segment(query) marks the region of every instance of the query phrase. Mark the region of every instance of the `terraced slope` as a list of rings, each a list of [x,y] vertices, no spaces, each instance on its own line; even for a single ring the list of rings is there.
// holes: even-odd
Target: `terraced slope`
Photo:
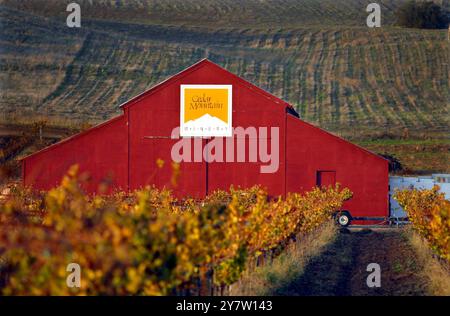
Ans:
[[[220,0],[90,0],[78,0],[77,2],[85,9],[82,15],[88,18],[142,23],[148,24],[210,26],[231,27],[279,26],[332,25],[340,25],[365,26],[366,14],[365,9],[371,0]],[[59,16],[64,17],[66,6],[70,1],[52,0],[1,0],[0,2],[14,8],[47,16]],[[395,21],[393,12],[404,0],[379,0],[383,13],[383,23],[391,24]],[[445,2],[449,0],[441,0]]]
[[[1,112],[25,112],[34,113],[48,94],[59,86],[64,79],[66,71],[80,50],[84,36],[71,31],[72,29],[61,27],[60,23],[47,19],[1,8],[0,13],[0,82],[1,86],[0,103]]]
[[[412,30],[389,27],[373,30],[357,26],[325,25],[338,22],[340,15],[353,14],[350,9],[364,4],[366,1],[351,0],[354,6],[340,6],[339,1],[320,1],[322,7],[317,7],[314,1],[300,1],[316,21],[328,21],[322,25],[302,25],[292,20],[270,27],[258,22],[264,17],[261,12],[269,12],[272,1],[262,2],[261,9],[254,0],[248,3],[259,9],[252,13],[253,20],[245,20],[255,26],[238,25],[231,27],[223,21],[237,11],[234,1],[190,1],[139,1],[144,6],[151,3],[164,21],[172,24],[136,24],[113,21],[108,15],[128,12],[123,20],[130,20],[130,11],[123,1],[115,1],[114,6],[123,8],[117,11],[105,9],[104,18],[94,20],[84,19],[80,30],[69,29],[57,14],[49,9],[20,11],[1,5],[0,53],[1,85],[0,109],[7,117],[25,115],[61,116],[81,120],[100,121],[119,113],[118,105],[123,102],[202,58],[206,57],[294,105],[302,118],[333,131],[363,129],[377,131],[381,129],[421,131],[444,131],[448,129],[449,81],[449,48],[445,31]],[[194,21],[198,10],[203,10],[205,5],[207,12],[216,12],[217,23],[213,26],[209,24],[210,15]],[[285,11],[276,12],[276,5],[267,19],[274,20]],[[400,1],[384,1],[384,6],[396,6]],[[185,20],[169,19],[184,12]],[[294,1],[277,1],[287,6],[294,5]],[[244,6],[242,15],[245,19],[247,12]],[[36,13],[50,15],[43,18]]]

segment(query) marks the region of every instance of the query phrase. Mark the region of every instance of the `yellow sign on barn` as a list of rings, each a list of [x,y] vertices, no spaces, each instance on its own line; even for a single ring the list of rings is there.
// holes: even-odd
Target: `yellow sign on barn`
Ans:
[[[180,136],[208,137],[217,136],[228,137],[232,135],[232,85],[181,85],[180,102]]]

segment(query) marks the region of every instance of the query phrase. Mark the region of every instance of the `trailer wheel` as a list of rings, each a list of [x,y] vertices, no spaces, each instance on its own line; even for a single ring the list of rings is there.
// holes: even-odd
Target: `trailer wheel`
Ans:
[[[337,214],[337,222],[340,226],[345,227],[347,227],[351,222],[351,217],[349,213],[345,212],[341,212]]]

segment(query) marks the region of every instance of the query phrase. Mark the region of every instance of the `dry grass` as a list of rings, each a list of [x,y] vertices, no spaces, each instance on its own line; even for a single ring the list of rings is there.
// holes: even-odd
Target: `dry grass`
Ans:
[[[450,172],[449,158],[450,146],[450,140],[444,138],[437,135],[431,135],[431,139],[422,138],[394,139],[384,139],[361,141],[356,141],[363,147],[373,152],[391,155],[399,159],[403,167],[403,171],[397,174],[416,175],[438,173],[442,172],[446,173]]]
[[[247,296],[252,295],[272,295],[275,289],[281,288],[302,274],[309,261],[320,254],[326,247],[336,239],[337,233],[337,228],[334,222],[330,221],[315,231],[307,235],[298,237],[296,242],[290,244],[286,250],[279,256],[262,266],[257,267],[254,269],[248,269],[242,278],[230,288],[230,295],[243,295]]]
[[[16,127],[20,129],[27,128],[35,124],[39,124],[45,122],[46,127],[63,129],[72,130],[81,130],[85,129],[88,125],[91,126],[104,122],[105,121],[92,119],[93,120],[85,119],[71,119],[70,117],[54,116],[43,114],[44,115],[38,114],[25,113],[20,113],[20,111],[10,113],[0,113],[0,126],[5,126]]]
[[[430,295],[445,296],[450,296],[450,264],[438,259],[431,251],[427,242],[411,229],[407,229],[406,235],[417,255],[418,259],[423,266],[422,275],[429,280],[428,289]]]

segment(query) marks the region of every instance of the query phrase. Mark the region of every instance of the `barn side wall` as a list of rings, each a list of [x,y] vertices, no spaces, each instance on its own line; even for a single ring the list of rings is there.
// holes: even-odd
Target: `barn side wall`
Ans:
[[[343,140],[288,114],[287,121],[287,168],[287,192],[301,192],[309,190],[316,185],[318,171],[336,171],[336,181],[353,192],[353,198],[345,203],[344,208],[350,211],[353,216],[388,216],[388,162],[350,143]]]
[[[84,185],[85,189],[90,192],[96,192],[100,183],[108,178],[112,181],[110,186],[127,189],[127,167],[128,161],[127,157],[128,153],[127,148],[127,130],[126,117],[122,115],[93,128],[47,148],[23,160],[23,166],[24,184],[40,190],[48,190],[58,185],[70,166],[78,164],[80,168],[80,173],[86,172],[89,176],[88,180]]]

